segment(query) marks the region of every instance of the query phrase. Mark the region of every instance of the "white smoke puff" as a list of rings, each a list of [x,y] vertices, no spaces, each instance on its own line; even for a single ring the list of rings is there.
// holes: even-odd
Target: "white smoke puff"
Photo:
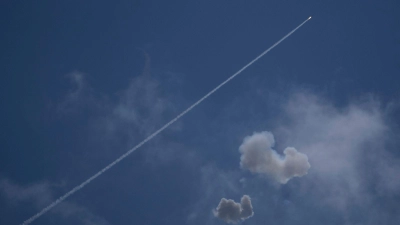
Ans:
[[[237,223],[246,219],[254,215],[253,209],[250,198],[248,195],[244,195],[241,199],[241,203],[237,203],[234,201],[235,200],[222,198],[218,206],[214,211],[214,216],[223,220],[228,223]]]
[[[241,215],[241,219],[243,220],[248,218],[254,215],[253,208],[252,206],[250,197],[248,195],[244,195],[241,199],[241,208],[242,206]]]
[[[259,133],[255,132],[253,135],[245,137],[243,142],[239,149],[240,153],[242,154],[240,164],[242,169],[247,169],[253,173],[257,173],[264,174],[273,178],[283,184],[287,183],[292,177],[300,177],[306,175],[310,166],[308,158],[305,154],[298,152],[294,147],[289,147],[284,150],[284,157],[279,156],[273,148],[275,141],[272,133],[265,131]]]

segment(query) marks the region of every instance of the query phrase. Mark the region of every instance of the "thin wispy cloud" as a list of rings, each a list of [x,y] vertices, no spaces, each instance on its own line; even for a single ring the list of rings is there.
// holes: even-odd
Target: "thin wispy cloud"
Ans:
[[[85,74],[79,71],[74,71],[69,73],[65,76],[70,84],[70,88],[60,101],[55,107],[57,112],[61,115],[76,114],[88,109],[92,110],[94,109],[98,110],[97,107],[99,107],[100,99],[96,99],[92,87],[87,83]]]
[[[296,189],[304,193],[317,204],[326,207],[330,207],[334,210],[343,214],[344,218],[351,223],[351,215],[355,208],[361,211],[372,211],[376,213],[366,215],[363,220],[367,224],[387,218],[396,218],[395,213],[387,213],[385,207],[379,206],[374,203],[384,201],[391,196],[400,196],[400,183],[397,178],[400,174],[400,167],[395,163],[400,161],[393,153],[394,149],[388,149],[386,143],[392,136],[392,130],[384,107],[376,98],[369,96],[359,100],[351,101],[347,106],[339,107],[334,105],[327,99],[306,91],[299,91],[294,93],[282,107],[282,118],[278,120],[276,132],[283,143],[294,145],[302,152],[308,156],[312,169]]]
[[[43,182],[25,186],[19,185],[7,179],[0,179],[0,195],[3,195],[10,205],[15,207],[17,209],[23,205],[25,206],[32,207],[36,210],[41,209],[55,200],[53,189],[59,185],[55,185],[48,182]],[[103,218],[95,214],[85,207],[79,205],[71,202],[64,202],[50,212],[58,216],[65,222],[60,222],[60,224],[70,221],[71,223],[83,225],[109,225],[109,223]]]

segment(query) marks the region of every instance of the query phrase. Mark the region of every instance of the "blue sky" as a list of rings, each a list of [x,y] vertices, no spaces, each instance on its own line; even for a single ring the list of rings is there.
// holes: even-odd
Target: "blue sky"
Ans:
[[[400,224],[400,183],[399,120],[400,60],[400,3],[394,0],[374,1],[294,1],[290,0],[166,1],[48,1],[34,2],[12,1],[0,3],[1,114],[0,169],[0,224],[19,224],[120,156],[243,66],[307,18],[313,16],[304,26],[273,50],[156,138],[32,224],[114,224],[225,224],[212,213],[222,198],[233,199],[238,203],[244,194],[251,197],[255,215],[242,222],[249,224]],[[285,147],[293,147],[307,156],[311,166],[307,175],[292,178],[285,184],[278,183],[269,175],[253,173],[240,166],[241,156],[239,149],[246,137],[262,131],[272,132],[275,140],[274,151],[283,156]]]

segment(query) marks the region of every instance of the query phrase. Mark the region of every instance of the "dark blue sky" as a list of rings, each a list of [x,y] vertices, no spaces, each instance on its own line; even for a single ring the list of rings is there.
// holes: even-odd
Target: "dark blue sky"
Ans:
[[[0,127],[0,224],[19,224],[121,155],[239,69],[311,15],[311,20],[281,44],[168,130],[56,208],[31,224],[224,224],[213,216],[211,212],[222,197],[238,200],[244,193],[252,196],[255,216],[244,222],[250,224],[394,224],[399,223],[400,183],[391,181],[400,178],[398,139],[400,72],[400,3],[394,0],[374,1],[295,1],[289,0],[157,1],[126,1],[3,1],[0,5],[0,85],[1,106]],[[278,187],[265,179],[240,170],[238,149],[244,137],[265,129],[275,134],[277,152],[292,145],[308,155],[311,165],[310,174]],[[334,160],[337,155],[356,158],[348,171],[317,171],[320,160]],[[347,192],[341,204],[329,198],[321,204],[319,190],[334,196]],[[324,151],[331,151],[330,145],[358,153],[350,156],[340,152],[324,159]],[[341,173],[356,174],[335,183],[340,184],[334,191],[330,181]],[[310,151],[316,146],[323,146],[322,151]],[[343,122],[346,130],[336,130]],[[367,204],[356,199],[368,199]],[[336,136],[336,131],[346,136]]]

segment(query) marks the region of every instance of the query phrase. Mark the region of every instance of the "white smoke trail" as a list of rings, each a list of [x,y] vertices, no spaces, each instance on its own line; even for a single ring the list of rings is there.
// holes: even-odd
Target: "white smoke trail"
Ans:
[[[251,65],[274,48],[291,35],[308,21],[312,18],[310,17],[303,22],[282,38],[246,65],[215,88],[208,93],[177,116],[145,139],[137,145],[131,149],[111,163],[85,181],[68,192],[64,195],[59,198],[36,214],[27,220],[20,225],[27,225],[35,220],[60,203],[71,195],[78,191],[102,174],[118,163],[153,138],[191,110],[219,89],[224,85],[234,78]]]

